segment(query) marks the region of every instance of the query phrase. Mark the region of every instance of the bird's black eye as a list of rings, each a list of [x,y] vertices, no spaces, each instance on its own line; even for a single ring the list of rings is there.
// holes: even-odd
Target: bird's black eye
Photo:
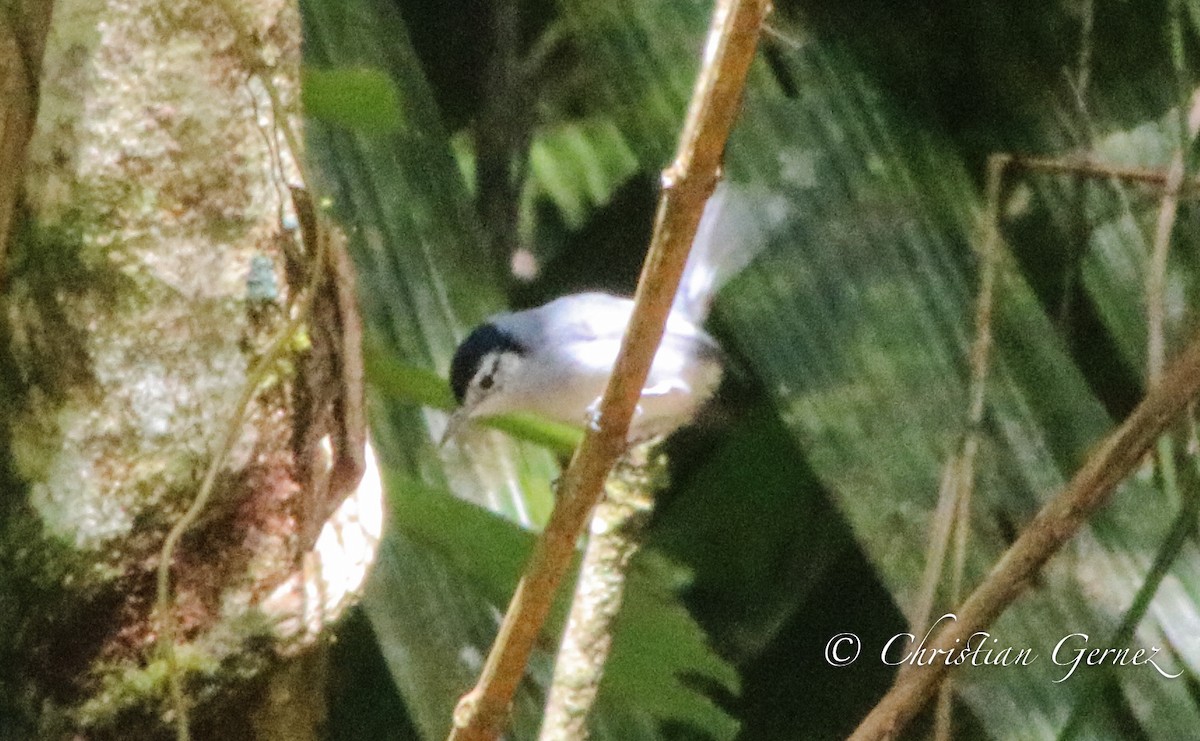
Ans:
[[[494,384],[494,380],[493,375],[489,374],[484,376],[480,379],[479,384],[480,388],[484,390],[488,390],[492,388]]]
[[[468,389],[476,377],[480,377],[479,385],[485,390],[494,385],[495,366],[487,367],[484,363],[495,363],[497,354],[511,351],[519,354],[525,351],[511,335],[489,322],[477,327],[457,348],[450,367],[450,382],[455,398],[460,404],[464,402]],[[479,373],[484,367],[489,380],[485,383]]]

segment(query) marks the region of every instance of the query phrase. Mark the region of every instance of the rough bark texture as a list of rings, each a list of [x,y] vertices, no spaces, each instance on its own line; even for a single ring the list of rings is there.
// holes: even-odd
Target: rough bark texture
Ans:
[[[297,297],[308,284],[285,271],[285,253],[303,258],[310,248],[295,227],[289,188],[299,175],[282,128],[298,126],[299,18],[288,0],[220,3],[185,0],[65,0],[56,3],[42,70],[39,111],[25,166],[25,199],[5,263],[0,368],[0,442],[4,443],[0,544],[0,731],[49,738],[158,737],[171,713],[164,703],[165,666],[154,650],[154,571],[165,533],[190,504],[222,438],[235,422],[233,409],[264,349],[300,305]],[[221,718],[204,712],[213,699],[269,694],[257,677],[280,655],[309,644],[325,620],[326,590],[314,604],[307,579],[324,568],[306,550],[321,529],[303,520],[315,508],[298,472],[295,440],[316,438],[296,409],[294,375],[306,357],[338,357],[301,332],[292,350],[254,397],[230,455],[223,461],[212,501],[173,558],[174,605],[189,696],[199,704],[193,735],[235,737],[254,723],[236,714],[252,703],[226,703]],[[377,525],[371,503],[357,502],[359,519]],[[277,92],[284,111],[273,108],[268,92]],[[336,502],[318,507],[327,516]]]
[[[590,531],[567,623],[555,661],[554,675],[548,694],[539,741],[585,741],[590,735],[588,720],[595,705],[604,671],[609,657],[617,618],[624,600],[630,561],[641,548],[645,530],[653,510],[655,494],[666,487],[667,472],[665,456],[655,454],[657,443],[652,441],[633,448],[618,462],[605,485],[605,496],[597,505],[589,526]]]
[[[3,264],[21,184],[25,152],[32,130],[36,113],[41,62],[52,9],[51,0],[7,0],[0,8],[0,278],[4,275]]]

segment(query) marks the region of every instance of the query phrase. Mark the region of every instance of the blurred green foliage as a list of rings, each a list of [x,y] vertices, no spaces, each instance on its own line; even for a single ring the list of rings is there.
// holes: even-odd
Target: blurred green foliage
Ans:
[[[396,87],[388,76],[380,70],[346,68],[330,69],[306,68],[302,83],[302,102],[306,115],[329,125],[375,133],[387,133],[395,130],[403,124],[400,102]]]
[[[836,738],[850,731],[892,679],[878,652],[905,624],[919,585],[941,466],[965,433],[966,386],[985,158],[996,150],[1163,167],[1180,144],[1181,109],[1195,84],[1196,12],[1192,3],[1091,1],[1036,4],[861,0],[833,3],[777,2],[727,158],[728,177],[784,196],[787,222],[765,255],[721,295],[712,326],[736,367],[717,419],[672,441],[672,489],[664,494],[619,639],[636,646],[615,657],[593,725],[596,738],[731,738],[759,741]],[[655,179],[673,151],[711,8],[698,0],[535,1],[305,0],[308,142],[352,243],[370,335],[373,430],[391,485],[392,521],[354,641],[337,663],[331,738],[376,738],[380,726],[347,721],[364,713],[411,719],[412,729],[390,737],[440,738],[456,696],[471,685],[527,542],[550,508],[556,458],[536,445],[490,431],[438,451],[446,390],[429,373],[443,373],[456,342],[486,314],[585,287],[630,291],[649,230]],[[1037,508],[1073,474],[1095,444],[1140,399],[1146,361],[1144,278],[1159,195],[1143,187],[1023,174],[1011,177],[1003,205],[1006,248],[994,322],[995,346],[966,570],[967,585],[978,581]],[[1085,631],[1096,646],[1120,624],[1181,504],[1147,469],[1135,475],[991,630],[1000,644],[1035,648],[1042,660],[1022,669],[970,668],[957,674],[958,738],[1056,739],[1080,702],[1083,738],[1185,738],[1200,726],[1195,674],[1200,667],[1200,551],[1189,535],[1132,641],[1161,648],[1186,678],[1167,680],[1151,672],[1117,672],[1098,696],[1062,676],[1048,655],[1059,637]],[[528,158],[513,162],[521,280],[484,252],[489,225],[477,214],[475,131],[504,124],[484,100],[508,95],[527,121]],[[1198,275],[1195,203],[1184,200],[1175,229],[1166,303],[1169,349],[1192,333]],[[488,87],[493,13],[520,12],[517,93]],[[514,738],[533,738],[552,645],[549,635],[514,711]],[[846,631],[863,638],[863,657],[851,667],[831,668],[823,654],[828,638]]]

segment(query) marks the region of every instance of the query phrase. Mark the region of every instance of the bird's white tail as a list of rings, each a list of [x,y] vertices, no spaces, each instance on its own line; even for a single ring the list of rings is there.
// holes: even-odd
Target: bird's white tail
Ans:
[[[674,302],[674,309],[698,324],[706,318],[717,291],[751,262],[768,243],[771,235],[787,216],[787,205],[782,196],[772,193],[764,187],[730,183],[722,181],[717,186],[706,204]]]

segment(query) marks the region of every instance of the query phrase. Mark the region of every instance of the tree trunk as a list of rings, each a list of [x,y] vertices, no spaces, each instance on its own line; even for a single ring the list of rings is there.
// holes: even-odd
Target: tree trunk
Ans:
[[[380,502],[374,476],[356,488],[364,462],[357,319],[340,242],[306,195],[298,143],[299,20],[294,4],[281,0],[215,3],[192,0],[62,0],[56,3],[41,65],[40,100],[24,166],[24,188],[0,189],[0,215],[14,214],[3,265],[0,367],[0,648],[7,668],[0,678],[0,736],[149,739],[169,733],[178,716],[167,689],[181,679],[196,736],[249,737],[273,715],[268,706],[296,679],[295,666],[270,677],[282,657],[303,653],[358,590],[378,536]],[[0,164],[6,177],[21,166],[20,127],[0,126]],[[157,610],[156,572],[168,533],[178,525],[181,537],[171,551],[166,611]],[[37,70],[40,43],[23,48],[24,71]],[[178,524],[206,488],[210,491],[191,524]],[[162,632],[175,637],[173,653],[162,652]],[[335,540],[342,549],[335,562],[328,548]]]

